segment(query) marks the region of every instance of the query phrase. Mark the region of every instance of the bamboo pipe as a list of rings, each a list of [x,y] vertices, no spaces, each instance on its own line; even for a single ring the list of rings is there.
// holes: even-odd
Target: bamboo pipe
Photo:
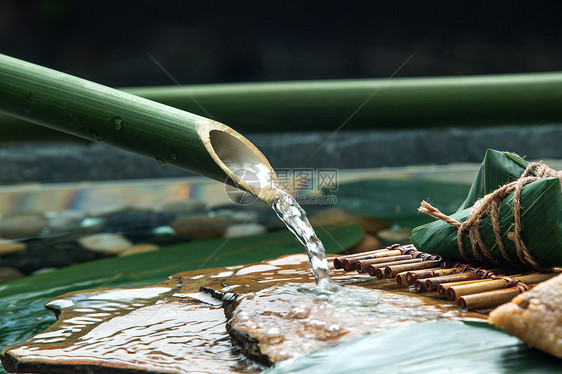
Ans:
[[[384,265],[380,267],[376,267],[375,274],[378,279],[389,278],[394,278],[394,276],[388,277],[386,274],[387,269],[390,267],[398,269],[403,269],[401,271],[405,271],[411,269],[425,268],[427,266],[418,265],[420,263],[426,263],[430,261],[431,256],[423,254],[422,252],[415,252],[411,260],[419,260],[421,261],[410,261],[410,260],[398,261],[394,263],[386,263],[381,265]],[[408,265],[416,265],[413,268]],[[396,267],[400,265],[400,268]],[[399,271],[394,274],[397,274]]]
[[[241,131],[253,132],[319,130],[333,129],[340,125],[342,114],[351,113],[373,93],[377,91],[377,98],[368,102],[347,125],[347,129],[362,129],[411,128],[459,125],[470,125],[474,126],[527,123],[558,123],[562,117],[561,98],[562,74],[558,72],[546,73],[414,78],[375,79],[219,84],[212,84],[177,87],[147,87],[125,88],[128,92],[191,112],[203,115],[197,103],[201,104],[220,120],[225,121]],[[35,134],[34,127],[20,121],[4,122],[11,119],[0,117],[2,128],[12,140]],[[196,102],[186,99],[186,92],[196,98]]]
[[[333,260],[333,264],[335,269],[342,269],[344,268],[343,263],[344,260],[348,260],[348,261],[352,259],[367,258],[371,255],[387,251],[389,250],[385,248],[383,249],[379,249],[371,251],[353,254],[344,256],[336,257]]]
[[[410,255],[401,255],[399,256],[386,257],[363,260],[358,260],[356,263],[356,270],[360,273],[362,273],[367,272],[368,266],[372,264],[378,264],[398,261],[410,259],[413,257]]]
[[[345,257],[342,261],[342,265],[345,271],[351,271],[356,270],[356,266],[357,262],[361,259],[365,259],[372,258],[370,259],[380,258],[384,258],[398,256],[402,255],[402,251],[398,250],[386,250],[380,253],[370,255],[365,258],[358,257],[349,259]]]
[[[388,266],[384,268],[384,276],[387,278],[394,278],[399,273],[404,271],[421,269],[434,267],[441,264],[442,260],[431,260],[427,261],[423,261],[420,263],[416,263],[400,265]]]
[[[395,278],[395,280],[398,286],[401,287],[406,285],[407,284],[406,277],[408,272],[407,271],[403,271],[403,272],[397,274]]]
[[[469,295],[462,296],[458,298],[457,302],[459,309],[465,310],[472,309],[488,309],[510,301],[517,295],[528,290],[531,285],[527,286],[520,283],[516,286],[498,290],[490,291]]]
[[[419,258],[415,259],[409,259],[398,261],[389,262],[380,264],[372,264],[368,266],[367,270],[370,276],[375,276],[380,279],[382,279],[382,274],[381,272],[381,277],[378,276],[377,271],[378,270],[387,266],[392,265],[396,265],[413,263],[422,262],[422,258]]]
[[[459,285],[448,288],[446,292],[448,299],[452,301],[461,296],[496,290],[506,288],[510,285],[510,279],[512,279],[527,284],[533,284],[542,282],[550,279],[559,274],[560,273],[536,273],[518,276],[514,276],[506,278],[502,278],[495,280],[489,280],[485,282],[473,284]]]
[[[415,283],[419,279],[440,276],[455,274],[460,273],[463,269],[458,267],[456,268],[446,268],[424,269],[418,270],[408,271],[406,275],[406,282],[411,285]]]
[[[431,291],[436,290],[437,286],[442,283],[452,282],[455,281],[468,280],[481,279],[480,275],[472,273],[458,273],[460,274],[455,274],[436,277],[432,278],[428,278],[424,280],[425,288],[427,291]]]
[[[474,294],[506,288],[510,282],[506,279],[501,278],[496,280],[487,279],[483,282],[461,285],[449,287],[446,291],[446,295],[448,299],[452,301],[457,299],[458,297],[466,295]]]
[[[248,140],[230,127],[203,117],[47,68],[0,54],[0,111],[31,122],[89,140],[101,142],[149,157],[160,163],[167,163],[247,190],[271,206],[275,198],[271,186],[277,182],[276,175],[265,156]],[[238,169],[246,169],[249,165],[259,171],[260,183],[241,177]]]
[[[439,294],[445,297],[446,297],[447,291],[450,287],[462,285],[473,284],[479,283],[486,282],[490,280],[490,278],[486,278],[484,279],[479,279],[464,281],[459,281],[446,283],[442,283],[437,286],[437,290]]]

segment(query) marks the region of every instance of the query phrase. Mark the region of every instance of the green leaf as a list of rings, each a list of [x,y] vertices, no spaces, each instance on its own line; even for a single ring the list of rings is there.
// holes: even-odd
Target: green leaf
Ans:
[[[441,321],[398,328],[371,335],[333,347],[277,363],[263,374],[314,373],[344,374],[349,373],[466,373],[558,373],[560,369],[560,360],[528,347],[516,338],[510,336],[483,323],[470,323],[454,321]]]
[[[562,193],[560,181],[556,178],[547,178],[522,187],[521,202],[523,208],[521,212],[523,229],[522,236],[531,255],[544,266],[555,266],[562,265],[562,249],[560,245],[562,240]],[[460,261],[465,261],[460,254],[457,245],[457,228],[439,220],[434,222],[415,228],[410,239],[412,243],[421,251],[440,255],[448,259]],[[512,209],[513,193],[502,200],[499,212],[499,219],[505,247],[511,258],[517,260],[516,252],[514,243],[507,238],[507,233],[512,231],[514,222]],[[499,261],[503,261],[507,267],[509,265],[503,258],[496,242],[490,218],[487,216],[481,220],[480,227],[481,236],[491,255]],[[463,233],[463,240],[465,251],[471,260],[476,261],[471,249],[468,233]],[[470,208],[451,215],[458,221],[463,221],[469,216]]]
[[[522,238],[533,258],[545,267],[562,265],[562,216],[562,188],[558,178],[548,178],[523,186],[521,195]],[[488,150],[481,167],[465,201],[452,217],[459,221],[464,221],[470,213],[470,208],[476,200],[505,184],[518,179],[528,164],[525,160],[511,153]],[[414,228],[410,241],[421,251],[440,255],[450,260],[466,261],[460,254],[457,243],[457,228],[437,219],[437,221]],[[507,233],[513,231],[514,222],[513,211],[513,192],[502,200],[499,212],[499,219],[505,247],[510,257],[518,262],[514,243],[507,238]],[[509,263],[504,260],[496,242],[491,220],[487,215],[480,223],[480,232],[486,247],[494,258],[508,267]],[[467,233],[463,233],[463,244],[470,260],[476,262]],[[433,204],[439,209],[439,204]]]
[[[488,149],[483,161],[466,199],[456,212],[458,212],[472,206],[477,200],[501,186],[518,179],[529,163],[517,155],[508,152],[504,152]]]
[[[445,211],[452,213],[464,199],[468,186],[464,184],[412,179],[376,179],[340,184],[336,192],[325,192],[336,196],[338,205],[348,210],[361,215],[378,219],[408,227],[412,227],[429,222],[433,219],[425,215],[418,214],[417,210],[421,200],[428,200]]]
[[[251,263],[288,254],[304,253],[304,248],[288,230],[256,236],[231,239],[223,239],[194,242],[188,244],[171,246],[158,251],[123,257],[100,260],[73,266],[48,273],[28,277],[0,285],[0,303],[2,310],[0,317],[0,347],[12,344],[46,328],[55,321],[52,313],[44,309],[44,304],[49,300],[64,293],[82,289],[107,286],[127,286],[153,284],[159,283],[174,273],[204,268],[244,264]],[[339,252],[358,243],[364,233],[358,225],[333,225],[318,231],[318,235],[325,245],[327,251],[331,253]]]

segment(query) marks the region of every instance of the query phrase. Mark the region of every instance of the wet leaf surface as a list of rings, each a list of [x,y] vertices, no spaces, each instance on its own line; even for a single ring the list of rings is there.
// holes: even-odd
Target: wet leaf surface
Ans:
[[[168,247],[161,251],[96,261],[65,268],[49,273],[28,277],[0,285],[0,303],[2,310],[0,317],[0,348],[22,340],[49,327],[55,321],[54,314],[44,309],[45,303],[59,295],[72,291],[105,286],[126,286],[154,284],[162,281],[175,272],[214,266],[245,264],[290,253],[303,253],[304,249],[288,231],[284,231],[252,237],[223,240],[214,240]],[[329,252],[337,252],[356,244],[363,235],[362,229],[355,225],[335,225],[320,231],[319,235]]]
[[[86,369],[92,373],[104,373],[121,371],[166,373],[197,372],[251,373],[262,369],[242,356],[242,350],[257,362],[268,365],[277,361],[341,343],[373,332],[429,320],[452,319],[482,319],[482,314],[461,312],[448,303],[397,290],[390,282],[375,282],[367,276],[333,271],[335,281],[348,286],[323,291],[313,286],[313,279],[306,255],[298,254],[254,264],[179,273],[158,285],[133,288],[107,288],[69,293],[56,298],[46,305],[59,316],[56,323],[47,330],[5,350],[2,358],[7,370],[21,372],[73,372]],[[232,344],[229,333],[237,344]],[[377,286],[387,291],[373,289]]]

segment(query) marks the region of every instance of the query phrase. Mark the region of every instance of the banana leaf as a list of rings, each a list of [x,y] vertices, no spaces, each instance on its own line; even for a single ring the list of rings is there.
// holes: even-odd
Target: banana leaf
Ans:
[[[522,238],[533,258],[541,265],[546,267],[562,265],[562,208],[562,190],[560,180],[556,178],[547,178],[528,184],[522,188],[521,197]],[[470,208],[476,200],[504,184],[517,179],[523,171],[527,162],[515,155],[506,152],[488,151],[485,159],[466,200],[452,217],[459,221],[464,221],[470,213]],[[437,221],[414,228],[410,241],[421,251],[440,255],[450,260],[466,261],[460,254],[457,244],[457,228],[437,219]],[[499,221],[504,245],[510,258],[518,262],[514,243],[506,235],[513,230],[514,220],[512,208],[513,202],[513,192],[502,200],[499,211]],[[509,262],[504,259],[496,242],[491,221],[488,216],[480,221],[480,232],[486,247],[494,259],[504,267],[510,267]],[[462,238],[470,262],[478,262],[472,254],[468,232]]]
[[[421,200],[430,198],[433,203],[441,208],[445,212],[450,213],[454,212],[457,206],[462,202],[468,188],[468,184],[425,180],[410,178],[408,179],[377,179],[351,182],[340,184],[334,193],[324,189],[324,194],[336,196],[338,206],[360,215],[378,219],[402,226],[413,228],[418,225],[430,222],[432,218],[428,216],[417,214],[416,210]]]
[[[440,321],[404,327],[377,333],[332,347],[277,363],[262,374],[293,374],[304,373],[308,374],[323,373],[337,374],[352,373],[430,373],[434,374],[443,373],[559,373],[561,361],[525,345],[517,339],[481,322]]]
[[[0,285],[0,302],[2,313],[0,313],[0,349],[47,329],[55,320],[54,314],[44,308],[45,303],[58,295],[82,289],[101,287],[130,286],[156,284],[164,280],[174,273],[202,268],[247,264],[288,254],[305,253],[303,248],[292,233],[287,230],[277,232],[241,238],[209,240],[176,245],[164,248],[158,251],[123,257],[110,258],[67,267],[47,273],[27,277]],[[327,226],[318,232],[319,237],[325,245],[327,252],[336,253],[357,244],[364,235],[362,228],[352,224]],[[0,365],[0,374],[5,372]]]
[[[512,153],[499,151],[488,149],[466,199],[456,212],[458,212],[470,207],[479,199],[489,193],[495,190],[499,187],[505,184],[513,181],[519,178],[529,163],[517,155]]]

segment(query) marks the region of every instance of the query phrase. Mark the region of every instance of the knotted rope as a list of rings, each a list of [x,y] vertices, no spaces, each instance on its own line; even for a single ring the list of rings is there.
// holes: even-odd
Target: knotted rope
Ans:
[[[514,192],[513,204],[514,230],[508,233],[507,237],[514,242],[518,259],[522,265],[540,270],[545,270],[531,255],[522,239],[521,206],[521,191],[524,186],[538,180],[553,177],[559,178],[562,183],[562,172],[553,169],[541,163],[530,163],[518,180],[506,184],[475,202],[470,211],[469,215],[465,221],[461,222],[443,213],[425,201],[422,201],[419,211],[441,220],[457,228],[457,242],[460,254],[465,260],[469,261],[462,238],[463,232],[468,231],[473,255],[480,262],[490,262],[498,264],[497,260],[490,254],[484,243],[479,230],[480,220],[489,214],[498,247],[504,259],[515,266],[519,265],[514,259],[509,256],[503,243],[498,214],[501,200],[512,192]]]

